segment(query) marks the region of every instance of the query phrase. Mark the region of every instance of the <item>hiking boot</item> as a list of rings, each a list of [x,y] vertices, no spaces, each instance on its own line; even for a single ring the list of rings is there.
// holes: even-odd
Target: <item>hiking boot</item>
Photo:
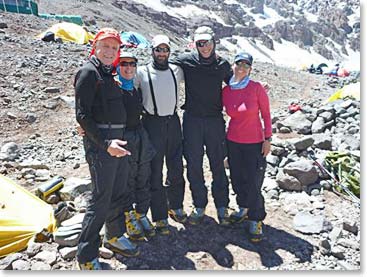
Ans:
[[[172,209],[171,208],[168,212],[168,215],[174,220],[177,222],[182,223],[186,222],[187,218],[187,214],[185,212],[182,208],[174,210]]]
[[[132,210],[128,212],[125,212],[125,218],[126,230],[128,235],[130,239],[135,240],[143,240],[144,238],[144,233],[143,229],[138,220],[136,214],[135,210]]]
[[[153,225],[150,221],[148,217],[147,217],[145,213],[141,214],[137,213],[136,212],[137,218],[139,222],[142,227],[145,234],[145,236],[150,238],[154,236],[155,236],[156,232]]]
[[[91,261],[86,263],[77,263],[77,266],[79,270],[102,270],[102,267],[97,257]]]
[[[163,220],[158,220],[156,223],[155,227],[158,233],[162,234],[163,235],[168,235],[170,233],[168,221],[167,219],[161,219]]]
[[[262,227],[262,221],[249,221],[249,227],[250,241],[255,243],[261,241],[263,236]]]
[[[240,223],[242,222],[248,218],[248,210],[247,208],[239,207],[239,209],[238,210],[231,213],[230,218],[230,222],[235,224]]]
[[[195,207],[191,213],[188,219],[189,223],[193,225],[195,225],[199,224],[203,220],[205,213],[205,208],[199,208]]]
[[[228,213],[228,209],[226,207],[222,207],[217,209],[217,213],[219,224],[219,225],[224,226],[229,226],[230,224],[229,216]]]
[[[132,257],[137,256],[141,253],[140,252],[136,245],[129,240],[128,238],[123,235],[119,238],[115,237],[109,240],[104,241],[103,245],[112,251],[127,257]]]

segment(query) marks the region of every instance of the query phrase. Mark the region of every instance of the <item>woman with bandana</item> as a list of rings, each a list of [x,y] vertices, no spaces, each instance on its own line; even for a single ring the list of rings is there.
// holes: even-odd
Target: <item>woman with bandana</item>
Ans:
[[[230,117],[229,125],[226,136],[228,151],[228,160],[233,190],[236,192],[236,200],[239,207],[237,211],[233,212],[230,216],[231,223],[239,223],[246,219],[249,219],[249,227],[250,241],[257,242],[261,240],[263,234],[262,229],[262,222],[266,215],[264,204],[264,199],[261,193],[261,188],[263,183],[266,166],[266,157],[270,151],[272,131],[271,118],[269,100],[266,90],[261,84],[250,79],[250,75],[252,68],[253,58],[249,53],[241,52],[235,56],[233,67],[234,74],[230,80],[228,85],[223,90],[222,100],[226,112]]]
[[[129,170],[128,187],[132,193],[127,194],[127,205],[124,210],[127,233],[132,240],[143,240],[145,237],[150,238],[155,235],[155,231],[154,227],[148,218],[147,213],[150,206],[150,184],[149,180],[151,172],[151,162],[156,152],[150,141],[148,134],[142,125],[141,116],[143,110],[141,90],[134,88],[134,79],[136,72],[137,64],[138,60],[134,54],[123,50],[120,54],[119,63],[116,70],[117,74],[115,78],[119,85],[123,96],[125,108],[127,113],[127,120],[124,138],[127,142],[126,148],[131,152],[129,159]]]

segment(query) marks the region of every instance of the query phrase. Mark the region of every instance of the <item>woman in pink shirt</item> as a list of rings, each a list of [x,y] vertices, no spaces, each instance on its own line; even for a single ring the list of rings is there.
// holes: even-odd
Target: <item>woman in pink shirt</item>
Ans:
[[[235,56],[233,67],[234,74],[229,83],[223,90],[223,105],[227,113],[230,117],[229,126],[227,131],[228,161],[230,169],[232,187],[236,194],[236,200],[239,207],[237,211],[233,212],[230,217],[232,223],[239,223],[248,218],[250,239],[253,243],[261,240],[263,234],[262,229],[262,222],[266,215],[264,204],[264,199],[261,193],[261,189],[264,178],[266,166],[266,155],[270,152],[272,131],[269,99],[266,91],[260,83],[250,80],[250,75],[252,68],[253,58],[249,53],[241,52]]]

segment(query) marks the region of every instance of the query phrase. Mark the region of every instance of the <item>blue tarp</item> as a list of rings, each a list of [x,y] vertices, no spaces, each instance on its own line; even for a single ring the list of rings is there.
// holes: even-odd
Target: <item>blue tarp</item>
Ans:
[[[121,33],[121,39],[124,45],[128,47],[143,48],[149,48],[150,46],[150,42],[142,35],[138,33],[128,31],[130,32],[125,32]]]

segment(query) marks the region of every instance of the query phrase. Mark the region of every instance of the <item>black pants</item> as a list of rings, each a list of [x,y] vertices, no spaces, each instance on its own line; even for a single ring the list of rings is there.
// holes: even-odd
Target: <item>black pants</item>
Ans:
[[[171,116],[151,116],[147,115],[143,117],[143,125],[149,135],[149,137],[157,153],[156,154],[151,162],[151,176],[150,180],[151,184],[151,211],[153,221],[165,219],[168,217],[168,208],[173,209],[178,209],[183,207],[184,191],[185,182],[183,176],[182,145],[182,135],[179,117],[176,114]],[[163,182],[163,172],[162,174],[164,159],[167,167],[167,178],[164,185]]]
[[[225,139],[225,120],[221,117],[195,117],[185,112],[183,119],[184,151],[184,155],[187,162],[187,177],[190,183],[190,187],[192,194],[194,207],[205,208],[208,202],[208,195],[203,173],[203,168],[204,146],[208,157],[213,180],[211,188],[216,208],[227,207],[229,202],[228,180],[225,171],[223,162],[225,155],[224,145]]]
[[[92,198],[88,206],[86,214],[82,226],[82,230],[78,246],[77,258],[80,263],[85,263],[97,257],[99,253],[98,250],[101,243],[99,232],[105,223],[105,235],[107,239],[122,236],[126,230],[125,225],[125,219],[123,211],[125,207],[129,202],[129,196],[127,191],[128,161],[127,157],[118,158],[110,156],[108,152],[98,147],[86,137],[83,138],[86,159],[88,163],[93,187],[92,192]],[[102,135],[106,138],[114,138],[123,139],[123,129],[101,129]]]
[[[150,205],[151,196],[150,191],[151,160],[152,160],[156,153],[154,148],[145,129],[141,125],[133,129],[127,129],[124,137],[128,143],[125,147],[131,152],[131,156],[128,157],[129,161],[129,169],[128,188],[131,192],[131,202],[127,211],[131,210],[133,206],[138,213],[147,213]]]
[[[263,182],[267,163],[261,152],[262,147],[262,143],[249,144],[237,143],[227,140],[228,154],[228,161],[229,163],[232,187],[236,195],[237,204],[241,207],[250,209],[248,215],[250,220],[258,221],[262,221],[266,216],[264,204],[264,199],[261,193],[261,189]]]

